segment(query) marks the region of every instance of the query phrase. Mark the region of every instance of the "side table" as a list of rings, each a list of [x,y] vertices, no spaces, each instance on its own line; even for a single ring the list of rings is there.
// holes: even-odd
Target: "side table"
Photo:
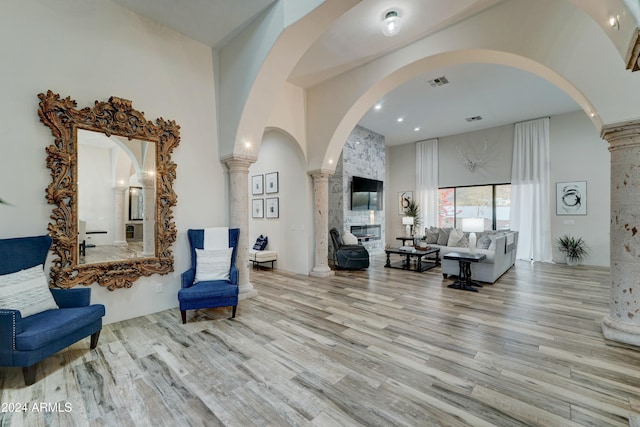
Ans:
[[[409,241],[413,242],[414,238],[413,236],[409,237],[396,237],[396,240],[398,240],[402,241],[402,246],[405,246],[405,242],[408,241]]]
[[[480,284],[471,280],[471,263],[474,262],[476,263],[486,259],[486,255],[474,253],[461,253],[453,252],[444,255],[443,259],[457,260],[459,264],[459,273],[458,280],[448,286],[449,288],[465,290],[467,291],[478,292],[478,290],[474,287],[483,287]]]

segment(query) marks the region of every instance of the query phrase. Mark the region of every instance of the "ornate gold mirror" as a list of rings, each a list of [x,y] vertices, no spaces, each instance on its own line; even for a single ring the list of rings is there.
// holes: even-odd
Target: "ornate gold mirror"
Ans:
[[[174,122],[158,118],[155,123],[146,120],[143,113],[133,109],[131,101],[111,96],[108,102],[95,101],[94,108],[76,109],[76,102],[49,91],[38,95],[40,101],[38,113],[42,122],[50,128],[55,139],[54,144],[47,147],[47,165],[51,171],[52,181],[46,191],[49,204],[55,205],[48,228],[53,240],[52,249],[54,256],[51,268],[51,279],[54,286],[68,288],[79,284],[88,285],[95,282],[110,289],[129,287],[140,277],[155,274],[166,274],[173,271],[173,256],[171,247],[177,237],[172,211],[177,199],[172,187],[176,174],[176,166],[171,159],[172,150],[179,144],[179,126]],[[132,208],[140,215],[130,216]]]

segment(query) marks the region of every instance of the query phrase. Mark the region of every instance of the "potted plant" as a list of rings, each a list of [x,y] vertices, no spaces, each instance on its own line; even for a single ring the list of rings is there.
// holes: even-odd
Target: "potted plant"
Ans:
[[[565,235],[556,239],[556,244],[558,245],[558,249],[565,255],[567,265],[574,266],[583,261],[587,256],[589,252],[589,249],[585,241],[581,237],[577,238],[567,235]]]
[[[408,205],[405,211],[405,216],[413,217],[414,221],[411,230],[412,235],[417,234],[413,231],[419,228],[421,223],[420,216],[420,208],[418,204],[413,200],[408,204]]]

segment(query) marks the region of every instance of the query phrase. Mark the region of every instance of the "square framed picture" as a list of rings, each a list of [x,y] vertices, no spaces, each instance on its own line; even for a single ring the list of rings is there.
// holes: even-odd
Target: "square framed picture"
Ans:
[[[252,202],[252,218],[262,218],[264,217],[264,213],[263,206],[264,208],[264,203],[263,199],[253,199]]]
[[[266,218],[279,218],[279,198],[275,197],[276,198],[267,198],[266,201]]]
[[[399,213],[400,215],[404,215],[409,205],[413,199],[413,192],[411,191],[402,191],[404,192],[399,192],[399,198],[398,196],[399,204]]]
[[[263,194],[263,175],[254,175],[256,176],[252,176],[252,195],[259,195]]]
[[[573,181],[571,182],[560,182],[556,183],[556,215],[587,215],[587,185],[586,181]]]
[[[271,173],[265,174],[265,193],[269,194],[274,193],[278,193],[279,189],[278,190],[279,185],[278,180],[278,172],[273,172]]]

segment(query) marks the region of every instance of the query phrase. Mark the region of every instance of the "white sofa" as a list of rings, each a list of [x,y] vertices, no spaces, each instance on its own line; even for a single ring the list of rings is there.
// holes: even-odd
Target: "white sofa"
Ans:
[[[492,231],[493,236],[491,244],[488,249],[476,249],[476,253],[482,254],[486,254],[486,259],[478,263],[471,263],[471,276],[473,280],[488,283],[493,283],[508,270],[515,263],[518,238],[518,231]],[[451,252],[464,253],[469,253],[470,249],[467,247],[446,246],[434,244],[428,244],[428,246],[440,248],[440,257],[442,261],[442,273],[445,278],[451,275],[458,276],[459,272],[459,264],[457,261],[444,259],[444,255]]]

